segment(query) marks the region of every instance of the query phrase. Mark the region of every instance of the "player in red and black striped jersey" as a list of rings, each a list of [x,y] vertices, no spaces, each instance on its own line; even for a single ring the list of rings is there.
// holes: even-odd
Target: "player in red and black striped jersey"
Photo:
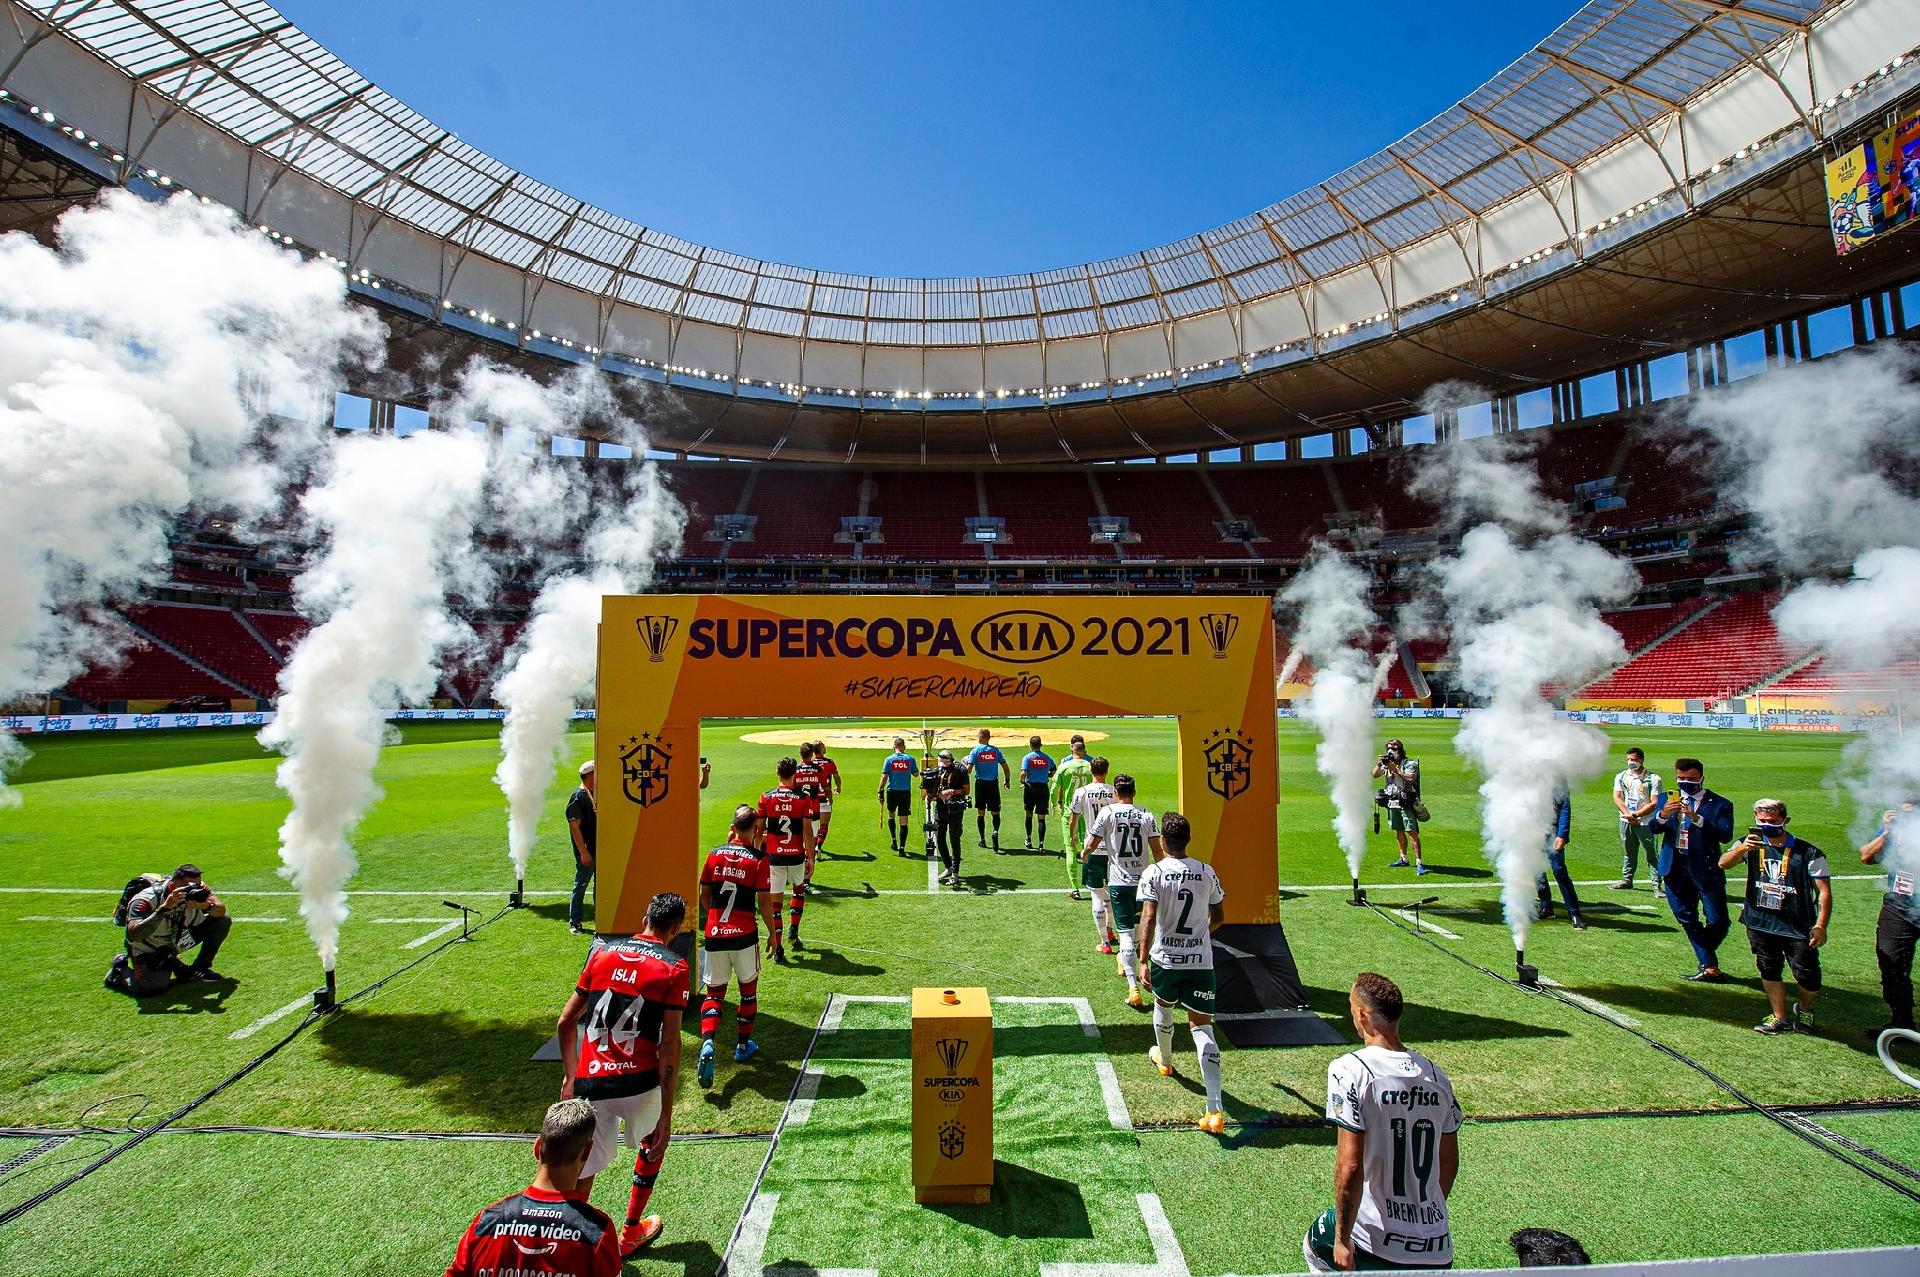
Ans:
[[[713,1083],[716,1052],[715,1041],[728,984],[737,978],[740,992],[736,1017],[738,1037],[733,1056],[735,1062],[746,1062],[758,1049],[751,1036],[757,1012],[757,985],[760,972],[758,922],[764,915],[771,933],[778,924],[778,900],[771,892],[769,867],[764,854],[755,847],[761,818],[755,808],[741,807],[735,813],[729,842],[708,853],[701,874],[703,925],[703,984],[706,990],[700,1017],[701,1046],[696,1073],[703,1088]]]
[[[827,756],[824,740],[816,740],[812,744],[813,760],[817,772],[821,813],[816,841],[818,851],[825,852],[829,832],[833,800],[842,788],[839,768],[836,762]]]
[[[776,903],[768,951],[776,962],[785,962],[784,942],[778,912],[780,899],[791,896],[792,939],[796,949],[802,948],[798,930],[803,913],[805,888],[815,856],[813,823],[818,814],[818,802],[798,786],[799,761],[784,756],[775,767],[780,784],[761,795],[757,808],[763,822],[762,844],[769,864],[770,889]]]
[[[686,903],[678,894],[662,893],[649,901],[646,928],[634,937],[594,949],[558,1021],[557,1035],[563,1066],[562,1098],[582,1097],[592,1102],[596,1118],[595,1138],[580,1179],[580,1193],[590,1195],[593,1177],[613,1161],[622,1124],[627,1145],[638,1151],[627,1217],[618,1242],[624,1259],[656,1239],[662,1228],[658,1216],[643,1216],[670,1140],[672,1100],[678,1077],[681,1018],[690,1001],[690,964],[668,946],[686,921]]]
[[[551,1274],[569,1277],[616,1277],[624,1266],[612,1219],[589,1203],[579,1184],[580,1173],[591,1152],[597,1117],[590,1101],[567,1098],[550,1107],[533,1148],[539,1169],[529,1188],[491,1204],[476,1215],[460,1242],[444,1277],[493,1277],[497,1274]]]
[[[823,847],[831,814],[831,798],[822,770],[815,756],[815,746],[810,742],[803,742],[799,747],[794,789],[815,801],[819,809],[813,825],[816,854]],[[814,857],[808,857],[806,881],[811,881],[814,867]]]

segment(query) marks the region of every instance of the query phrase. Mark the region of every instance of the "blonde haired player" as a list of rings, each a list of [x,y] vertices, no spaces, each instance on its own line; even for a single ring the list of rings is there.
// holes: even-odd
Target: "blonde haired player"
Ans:
[[[1148,1055],[1162,1076],[1172,1076],[1173,1011],[1176,1006],[1185,1009],[1206,1093],[1206,1110],[1198,1124],[1204,1130],[1218,1135],[1224,1131],[1220,1053],[1212,1021],[1217,997],[1210,932],[1224,921],[1224,889],[1211,865],[1187,856],[1192,833],[1189,820],[1176,810],[1164,813],[1159,822],[1166,855],[1145,869],[1138,884],[1141,942],[1149,955],[1140,965],[1141,980],[1154,997],[1153,1019],[1155,1042]]]

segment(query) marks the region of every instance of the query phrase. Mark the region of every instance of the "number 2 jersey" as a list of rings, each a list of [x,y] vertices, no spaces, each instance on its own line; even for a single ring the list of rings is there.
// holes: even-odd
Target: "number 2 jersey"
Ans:
[[[769,863],[764,855],[750,847],[730,842],[709,852],[700,875],[700,883],[710,891],[703,931],[703,944],[707,950],[726,951],[754,948],[758,940],[758,895],[771,891]]]
[[[1100,838],[1102,848],[1108,853],[1110,881],[1116,887],[1133,887],[1138,883],[1150,860],[1152,839],[1159,836],[1158,821],[1151,812],[1134,804],[1117,802],[1102,808],[1093,823],[1091,833]]]
[[[1463,1119],[1447,1076],[1420,1053],[1365,1046],[1336,1059],[1328,1068],[1327,1118],[1345,1129],[1365,1133],[1361,1198],[1352,1231],[1352,1243],[1375,1257],[1398,1264],[1441,1266],[1452,1258],[1448,1212],[1439,1177],[1440,1137],[1457,1131]]]
[[[1144,870],[1137,888],[1137,897],[1142,905],[1151,900],[1156,905],[1154,934],[1149,956],[1151,961],[1166,970],[1195,971],[1213,969],[1213,959],[1209,920],[1210,907],[1224,902],[1224,889],[1211,865],[1191,857],[1168,855]]]
[[[645,1093],[658,1085],[663,1019],[668,1011],[684,1011],[690,1000],[691,971],[687,960],[657,941],[633,937],[597,948],[590,956],[575,989],[588,1002],[573,1094],[586,1099],[613,1099]]]
[[[808,821],[819,817],[819,803],[796,787],[783,786],[764,792],[759,801],[758,809],[764,823],[763,847],[769,862],[775,865],[799,865],[805,860],[802,839]]]

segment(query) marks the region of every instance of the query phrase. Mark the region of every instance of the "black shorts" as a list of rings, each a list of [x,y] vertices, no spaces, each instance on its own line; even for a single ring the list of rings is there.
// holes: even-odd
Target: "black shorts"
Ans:
[[[974,783],[974,802],[979,811],[999,813],[1001,807],[1000,796],[1001,786],[998,780],[992,781],[979,780]]]
[[[1024,811],[1029,814],[1038,813],[1044,815],[1049,809],[1049,786],[1044,782],[1023,782],[1023,795]]]
[[[886,803],[886,808],[889,814],[903,817],[909,815],[912,796],[911,790],[888,790],[885,795]]]
[[[1791,970],[1794,982],[1800,989],[1810,992],[1817,991],[1823,986],[1819,953],[1810,941],[1749,929],[1750,946],[1761,978],[1767,981],[1780,981],[1784,966]]]

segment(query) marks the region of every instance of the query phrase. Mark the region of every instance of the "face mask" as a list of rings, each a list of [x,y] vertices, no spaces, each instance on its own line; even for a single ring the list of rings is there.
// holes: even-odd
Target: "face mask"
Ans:
[[[1644,765],[1642,762],[1629,760],[1628,765],[1628,769],[1632,772],[1638,774],[1644,770]]]
[[[1785,831],[1784,824],[1756,821],[1754,826],[1762,831],[1763,835],[1769,839],[1783,835]]]
[[[1677,785],[1681,792],[1690,796],[1699,793],[1703,787],[1703,782],[1696,780],[1678,780]]]

